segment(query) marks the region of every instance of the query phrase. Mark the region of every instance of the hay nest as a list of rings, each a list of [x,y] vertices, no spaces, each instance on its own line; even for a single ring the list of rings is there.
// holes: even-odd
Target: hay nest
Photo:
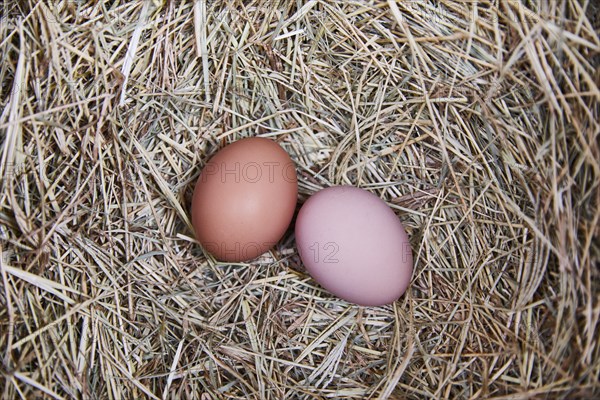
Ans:
[[[229,1],[188,3],[175,1],[37,1],[2,2],[0,31],[1,225],[0,398],[206,399],[377,398],[583,398],[600,395],[599,343],[600,293],[598,285],[600,196],[599,111],[600,51],[598,6],[595,1],[561,0],[534,2],[517,0],[364,2]],[[222,264],[205,255],[194,239],[187,210],[194,182],[208,157],[225,144],[253,134],[274,138],[291,154],[299,169],[300,203],[317,190],[336,184],[351,184],[373,191],[397,211],[411,238],[417,267],[409,291],[392,306],[360,308],[327,294],[302,270],[291,231],[271,252],[248,264]]]

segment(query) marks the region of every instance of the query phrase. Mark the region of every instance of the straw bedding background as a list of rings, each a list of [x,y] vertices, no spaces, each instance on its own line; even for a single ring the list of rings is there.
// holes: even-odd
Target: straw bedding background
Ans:
[[[138,1],[5,1],[0,12],[1,95],[0,292],[0,398],[165,399],[466,398],[589,398],[600,395],[598,326],[600,303],[598,284],[600,196],[599,107],[600,22],[597,1],[417,1],[377,2],[223,1]],[[411,238],[416,265],[410,290],[392,306],[361,308],[332,297],[304,273],[291,230],[273,251],[248,264],[223,265],[204,254],[193,238],[188,209],[194,183],[207,158],[228,143],[253,134],[277,139],[298,164],[300,203],[316,190],[336,184],[353,184],[376,193],[397,211]]]

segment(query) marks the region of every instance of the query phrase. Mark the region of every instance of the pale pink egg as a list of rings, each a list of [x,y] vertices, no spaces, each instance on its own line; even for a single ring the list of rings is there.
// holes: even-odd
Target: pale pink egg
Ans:
[[[410,282],[413,270],[413,259],[408,237],[402,224],[392,209],[380,198],[368,191],[350,186],[338,186],[321,190],[309,198],[302,207],[298,215],[295,227],[296,243],[302,260],[308,272],[321,286],[342,299],[364,306],[375,306],[389,304],[398,299],[406,290]]]

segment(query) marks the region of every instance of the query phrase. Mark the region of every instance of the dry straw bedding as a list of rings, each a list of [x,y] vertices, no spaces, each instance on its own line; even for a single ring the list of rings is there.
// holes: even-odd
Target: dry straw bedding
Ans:
[[[1,398],[203,399],[428,398],[587,398],[600,395],[598,262],[599,258],[599,8],[596,0],[498,1],[248,1],[62,1],[3,2],[0,30],[1,77],[0,312]],[[207,158],[228,143],[253,134],[277,139],[298,164],[300,204],[313,192],[332,185],[351,184],[373,191],[394,208],[409,233],[417,267],[409,291],[392,306],[360,308],[327,294],[302,269],[291,230],[273,251],[248,264],[222,264],[205,254],[194,240],[187,211],[194,183]]]

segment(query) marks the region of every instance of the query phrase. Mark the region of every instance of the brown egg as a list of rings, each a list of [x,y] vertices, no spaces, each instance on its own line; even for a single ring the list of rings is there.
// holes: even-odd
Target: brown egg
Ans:
[[[237,141],[225,147],[212,157],[203,169],[197,181],[193,196],[191,209],[192,221],[197,239],[205,249],[221,261],[235,262],[251,260],[272,248],[281,238],[290,224],[295,209],[297,198],[297,177],[294,163],[286,152],[274,141],[264,138],[245,138]]]

